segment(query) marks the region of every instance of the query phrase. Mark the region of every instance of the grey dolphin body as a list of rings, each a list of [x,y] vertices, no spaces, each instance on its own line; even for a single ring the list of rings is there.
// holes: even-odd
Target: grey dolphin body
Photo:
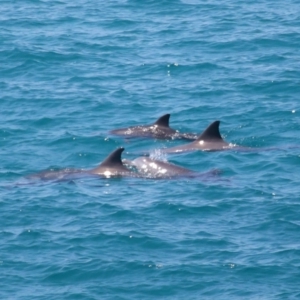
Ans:
[[[213,176],[219,174],[219,170],[215,170],[204,173],[200,173],[181,167],[171,163],[146,157],[138,157],[132,161],[126,160],[122,160],[125,164],[136,169],[141,176],[148,178],[159,179],[168,178],[189,177],[189,178]]]
[[[234,144],[228,143],[224,141],[220,134],[219,127],[220,121],[215,121],[209,125],[198,137],[195,141],[187,144],[165,149],[160,149],[164,153],[178,153],[190,151],[195,151],[199,150],[204,151],[218,151],[230,149],[235,148],[235,147],[240,148]]]
[[[114,177],[127,176],[134,176],[134,173],[124,166],[121,159],[121,155],[125,148],[120,147],[111,153],[100,165],[95,168],[90,170],[74,169],[66,169],[55,171],[43,171],[39,173],[27,176],[27,179],[53,180],[61,181],[64,180],[71,180],[84,177],[91,176],[106,178]]]
[[[172,129],[169,125],[170,114],[165,114],[156,120],[153,124],[147,125],[140,125],[123,128],[112,130],[109,133],[120,136],[129,137],[127,138],[141,137],[161,139],[180,139],[195,140],[197,137],[197,135],[190,133],[180,133],[179,131]]]
[[[147,157],[138,157],[132,161],[126,160],[122,161],[127,165],[136,168],[138,172],[146,177],[153,178],[164,178],[168,177],[187,176],[191,176],[198,173],[191,170],[163,161],[157,160]]]

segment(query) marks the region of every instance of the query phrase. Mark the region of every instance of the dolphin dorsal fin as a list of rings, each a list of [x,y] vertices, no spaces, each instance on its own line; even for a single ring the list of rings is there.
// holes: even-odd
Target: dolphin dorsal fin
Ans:
[[[215,121],[209,125],[200,135],[197,140],[223,140],[220,133],[219,129],[220,121]]]
[[[169,122],[170,114],[166,114],[164,115],[157,119],[157,121],[153,124],[165,127],[169,127]]]
[[[111,153],[109,155],[99,166],[100,167],[104,167],[121,166],[119,165],[123,166],[122,160],[121,159],[121,155],[124,150],[124,149],[122,146]]]

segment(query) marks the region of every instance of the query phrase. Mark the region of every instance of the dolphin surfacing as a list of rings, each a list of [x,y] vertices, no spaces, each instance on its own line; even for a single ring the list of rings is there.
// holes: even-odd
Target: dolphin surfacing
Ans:
[[[187,178],[201,178],[206,179],[212,176],[219,175],[220,171],[218,170],[214,170],[203,173],[199,173],[194,171],[168,162],[150,158],[148,157],[139,157],[131,161],[129,160],[123,160],[124,164],[132,168],[135,168],[140,176],[145,178],[156,179],[173,179],[182,177]]]
[[[195,140],[197,137],[197,135],[190,133],[181,133],[177,130],[171,128],[169,125],[170,114],[165,114],[157,119],[153,124],[147,125],[140,125],[132,126],[125,128],[116,129],[110,131],[111,134],[128,138],[135,138],[140,137],[160,139],[180,139]]]
[[[171,163],[146,157],[139,157],[131,161],[124,160],[125,165],[127,165],[136,169],[138,173],[145,177],[150,178],[170,178],[182,176],[191,176],[197,174],[197,173],[193,171],[176,165]]]
[[[109,154],[103,162],[99,164],[96,168],[90,170],[76,169],[64,169],[56,171],[43,171],[36,174],[31,175],[27,176],[27,179],[38,179],[46,181],[50,180],[57,181],[72,180],[89,176],[91,177],[104,178],[118,177],[129,176],[134,176],[135,174],[123,164],[121,159],[121,155],[125,148],[120,147]]]
[[[234,148],[240,148],[237,145],[226,142],[221,136],[219,129],[220,121],[215,121],[209,125],[198,137],[195,141],[184,145],[177,146],[170,148],[161,149],[161,152],[166,153],[179,153],[184,152],[201,150],[202,151],[219,151],[226,150]]]

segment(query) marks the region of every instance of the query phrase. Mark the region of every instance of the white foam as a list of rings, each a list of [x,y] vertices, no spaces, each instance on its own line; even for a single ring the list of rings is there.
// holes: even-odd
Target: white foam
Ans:
[[[154,149],[154,150],[150,152],[150,156],[149,156],[151,159],[158,160],[162,161],[167,162],[167,157],[166,153],[164,153],[160,150],[162,149]]]

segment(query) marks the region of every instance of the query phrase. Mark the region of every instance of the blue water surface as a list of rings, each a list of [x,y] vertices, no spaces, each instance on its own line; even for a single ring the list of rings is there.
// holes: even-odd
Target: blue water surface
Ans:
[[[300,80],[300,6],[298,1],[233,1],[178,0],[150,1],[121,0],[109,1],[79,0],[74,2],[39,0],[15,1],[1,0],[0,10],[0,299],[293,299],[300,299],[300,197],[300,135],[299,109]],[[109,130],[130,125],[149,124],[165,113],[171,113],[170,126],[181,131],[200,133],[213,121],[221,120],[220,131],[226,141],[256,149],[251,151],[195,152],[165,157],[171,162],[201,173],[214,169],[221,170],[221,175],[205,180],[186,178],[171,179],[111,178],[107,179],[85,178],[57,182],[27,181],[25,176],[44,170],[67,168],[92,169],[117,147],[125,147],[123,158],[133,159],[145,151],[180,145],[184,141],[166,141],[143,139],[124,139],[110,135]]]

